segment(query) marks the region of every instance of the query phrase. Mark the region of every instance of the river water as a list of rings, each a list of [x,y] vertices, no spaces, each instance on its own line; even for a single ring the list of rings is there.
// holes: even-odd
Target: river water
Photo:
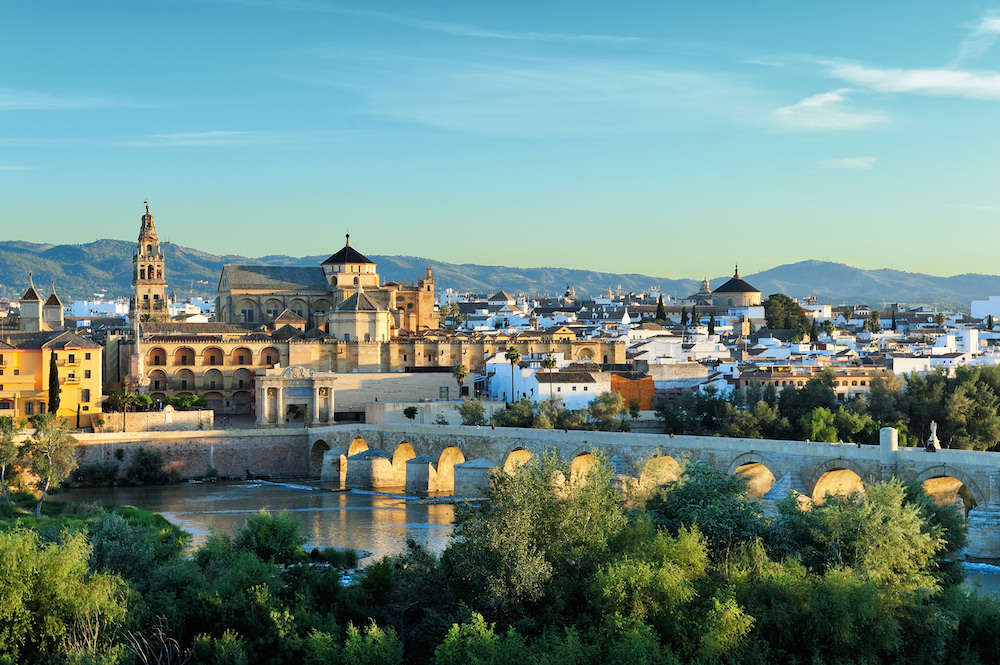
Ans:
[[[336,491],[319,483],[293,481],[286,483],[247,481],[148,487],[93,488],[67,490],[58,498],[80,503],[128,505],[158,513],[192,534],[192,547],[199,546],[213,530],[233,534],[242,527],[245,519],[263,509],[272,512],[285,511],[299,522],[308,547],[328,547],[347,548],[372,553],[360,563],[366,564],[380,557],[404,551],[407,538],[411,538],[436,552],[442,551],[451,539],[454,510],[451,504],[432,504],[391,495]]]
[[[408,537],[440,554],[451,539],[454,508],[451,504],[433,504],[396,495],[335,491],[328,485],[306,481],[274,482],[247,481],[148,487],[95,488],[67,490],[59,498],[81,503],[128,505],[158,513],[192,534],[192,547],[200,546],[213,530],[233,534],[242,527],[245,519],[263,509],[272,512],[286,511],[299,522],[308,547],[327,547],[348,548],[371,553],[360,562],[364,565],[384,556],[404,552]],[[1000,597],[1000,566],[980,563],[966,564],[967,584]]]

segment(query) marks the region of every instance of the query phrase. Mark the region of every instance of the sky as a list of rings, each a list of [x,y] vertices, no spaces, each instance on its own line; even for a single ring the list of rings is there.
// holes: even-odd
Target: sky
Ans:
[[[697,279],[728,274],[737,262],[743,275],[807,259],[935,274],[996,273],[1000,224],[1000,4],[964,1],[808,2],[749,0],[726,2],[544,0],[384,2],[328,2],[324,0],[58,0],[2,3],[0,23],[0,239],[69,244],[136,237],[147,200],[162,239],[217,254],[302,256],[336,252],[349,231],[354,247],[366,254],[419,256],[454,263],[565,267]]]

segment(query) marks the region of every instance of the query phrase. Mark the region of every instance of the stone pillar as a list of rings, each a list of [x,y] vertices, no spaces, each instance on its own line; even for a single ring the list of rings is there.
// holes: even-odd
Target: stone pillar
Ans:
[[[279,386],[276,389],[276,406],[277,408],[276,427],[285,427],[285,415],[283,401],[283,388]]]
[[[454,466],[454,488],[453,495],[457,497],[474,498],[485,497],[493,476],[499,467],[491,460],[484,458],[477,458]]]
[[[973,558],[995,559],[1000,558],[1000,472],[994,471],[989,474],[990,495],[986,506],[978,506],[970,510],[967,518],[968,540],[965,552],[966,556]]]
[[[795,496],[800,505],[809,504],[811,500],[806,487],[798,471],[794,470],[785,474],[777,480],[769,491],[761,497],[762,510],[765,514],[772,515],[777,513],[777,504],[791,494]]]
[[[313,382],[312,391],[312,411],[310,420],[310,424],[315,425],[319,425],[321,421],[320,414],[321,407],[320,388]]]
[[[260,402],[258,406],[257,417],[257,422],[258,426],[268,424],[269,420],[268,387],[265,384],[257,389],[260,396]]]
[[[435,459],[425,454],[406,460],[406,470],[405,493],[410,494],[416,494],[437,491],[436,470],[434,466]]]
[[[375,448],[366,450],[347,458],[346,487],[364,489],[376,489],[380,487],[394,486],[394,473],[391,457],[385,450]]]
[[[889,427],[880,428],[880,440],[878,474],[880,480],[887,481],[896,474],[898,446],[898,432],[895,428]]]

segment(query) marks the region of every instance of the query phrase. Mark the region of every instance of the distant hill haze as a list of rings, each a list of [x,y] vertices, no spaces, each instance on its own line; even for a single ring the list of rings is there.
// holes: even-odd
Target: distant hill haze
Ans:
[[[778,291],[797,298],[811,295],[835,305],[863,303],[880,309],[891,303],[939,305],[968,312],[972,300],[1000,294],[1000,276],[975,274],[942,277],[892,270],[864,270],[832,262],[804,261],[741,276],[767,296]],[[450,288],[460,292],[476,292],[489,295],[501,288],[512,294],[560,296],[571,285],[579,298],[606,294],[608,290],[639,293],[656,286],[670,296],[683,297],[699,291],[701,277],[678,280],[632,273],[610,273],[552,267],[525,268],[444,263],[423,257],[366,255],[377,263],[382,280],[413,281],[432,267],[437,292]],[[107,298],[131,295],[133,241],[101,240],[82,245],[56,245],[9,241],[0,242],[0,297],[16,301],[27,287],[29,271],[33,272],[36,287],[47,295],[53,278],[59,295],[66,302],[103,292]],[[320,265],[338,246],[323,254],[298,258],[280,255],[251,258],[235,255],[216,255],[171,243],[162,243],[166,261],[168,293],[182,299],[192,295],[214,299],[221,268],[226,263],[281,265]],[[726,281],[731,275],[722,275],[709,280],[713,289]]]

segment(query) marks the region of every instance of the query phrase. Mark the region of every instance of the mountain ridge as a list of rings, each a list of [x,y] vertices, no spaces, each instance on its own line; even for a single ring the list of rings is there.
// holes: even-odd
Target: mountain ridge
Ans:
[[[865,270],[842,263],[814,260],[804,260],[741,276],[766,296],[780,291],[796,298],[811,295],[831,304],[862,303],[878,307],[889,303],[938,305],[968,311],[971,301],[1000,293],[1000,276],[971,273],[942,277],[894,269]],[[620,290],[638,293],[655,286],[670,296],[683,297],[699,290],[701,280],[664,278],[638,273],[617,273],[551,266],[523,267],[467,263],[457,264],[408,255],[387,256],[370,254],[384,280],[413,281],[432,269],[438,293],[450,288],[459,292],[476,292],[488,295],[500,289],[513,293],[556,296],[572,286],[580,298]],[[36,287],[47,292],[51,281],[64,301],[90,297],[103,291],[107,297],[128,296],[131,290],[131,261],[136,243],[122,240],[104,239],[78,245],[0,241],[0,297],[17,300],[27,287],[29,270],[33,275]],[[318,266],[328,254],[299,257],[277,254],[254,258],[235,254],[218,255],[170,242],[163,242],[169,292],[183,298],[192,295],[214,298],[221,267],[227,263]],[[712,278],[709,283],[716,288],[730,278],[730,274]]]

